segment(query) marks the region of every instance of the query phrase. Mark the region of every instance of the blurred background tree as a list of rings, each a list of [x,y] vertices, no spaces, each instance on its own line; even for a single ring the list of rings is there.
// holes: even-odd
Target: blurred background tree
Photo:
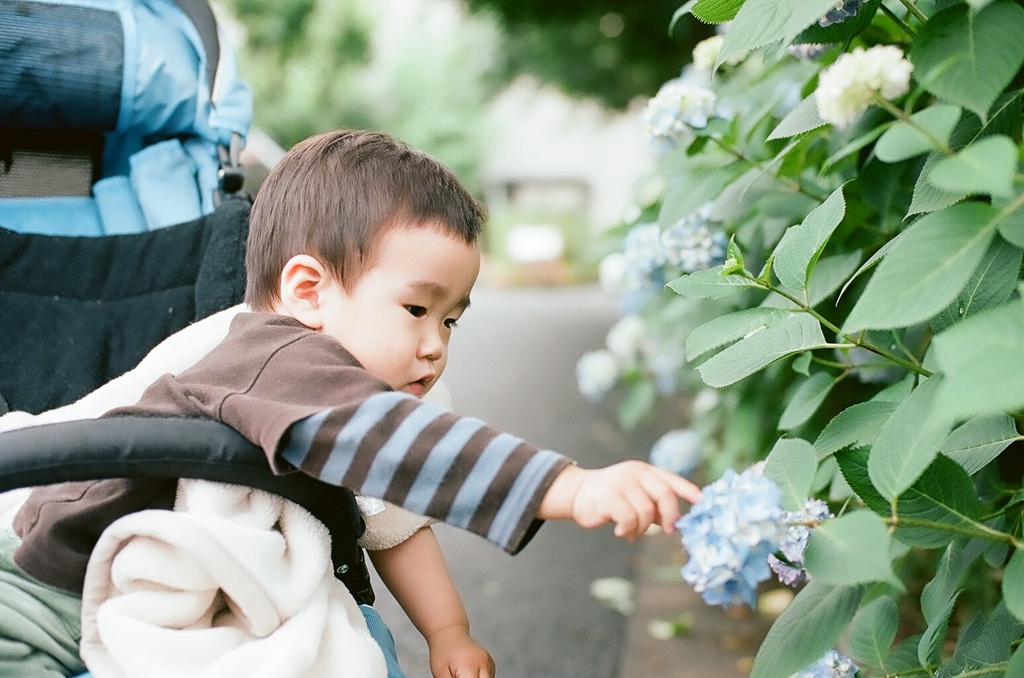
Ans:
[[[509,78],[528,72],[543,81],[555,84],[569,94],[594,97],[610,108],[625,109],[637,96],[652,96],[663,82],[677,76],[696,42],[713,34],[713,27],[702,24],[688,14],[675,23],[671,35],[666,28],[681,3],[677,0],[562,0],[556,3],[545,0],[466,0],[472,12],[495,15],[501,24],[502,73]]]
[[[610,109],[623,109],[638,97],[653,96],[662,82],[678,75],[694,43],[712,31],[687,14],[670,36],[666,29],[679,0],[568,0],[552,3],[535,0],[290,0],[220,0],[241,26],[238,51],[239,71],[256,93],[255,123],[285,148],[309,135],[336,127],[376,128],[390,132],[449,163],[476,191],[479,165],[491,134],[486,113],[489,102],[503,87],[522,74],[529,74],[571,95],[592,98]]]

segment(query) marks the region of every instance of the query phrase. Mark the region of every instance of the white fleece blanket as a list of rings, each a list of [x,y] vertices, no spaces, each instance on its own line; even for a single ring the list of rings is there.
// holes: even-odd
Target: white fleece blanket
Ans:
[[[81,655],[95,678],[320,677],[385,678],[385,661],[350,593],[332,574],[329,536],[323,525],[299,506],[263,491],[206,481],[181,480],[174,512],[146,511],[126,516],[112,524],[101,537],[88,565],[83,598]],[[164,373],[178,373],[190,366],[222,340],[235,314],[246,309],[240,304],[192,325],[159,344],[136,368],[68,406],[35,415],[16,411],[0,417],[0,432],[28,426],[97,417],[114,407],[135,403],[147,386]],[[431,521],[385,503],[386,509],[366,517],[367,532],[361,542],[366,549],[387,548],[400,542]],[[0,494],[0,517],[9,523],[28,491]],[[432,400],[450,406],[448,391],[440,383],[431,391]]]
[[[339,677],[384,678],[387,673],[382,651],[370,635],[358,606],[343,584],[333,577],[327,529],[300,506],[258,490],[203,481],[181,480],[174,512],[145,510],[116,520],[102,535],[90,559],[83,594],[81,656],[95,678],[335,678]]]

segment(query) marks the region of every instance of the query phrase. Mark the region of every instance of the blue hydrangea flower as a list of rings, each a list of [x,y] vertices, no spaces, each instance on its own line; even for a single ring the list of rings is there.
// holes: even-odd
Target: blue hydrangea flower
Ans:
[[[691,129],[701,129],[707,126],[710,117],[714,115],[717,97],[712,90],[682,78],[676,78],[663,84],[656,95],[650,99],[643,113],[644,122],[652,142],[659,147],[670,147],[689,135]]]
[[[801,511],[784,512],[783,520],[787,525],[785,539],[780,545],[779,549],[785,560],[779,558],[774,554],[769,555],[768,560],[769,567],[777,574],[781,582],[794,587],[806,580],[807,574],[803,567],[804,555],[809,537],[813,530],[807,523],[818,523],[833,516],[825,502],[817,499],[808,499]]]
[[[778,549],[785,536],[785,526],[782,522],[781,493],[773,481],[763,475],[762,465],[754,465],[740,474],[728,469],[719,479],[705,488],[701,500],[677,522],[689,560],[681,571],[682,577],[708,604],[726,607],[741,604],[756,605],[756,587],[771,574],[766,558]]]
[[[710,215],[711,205],[706,203],[700,210],[680,219],[666,230],[660,237],[667,261],[685,273],[690,273],[712,267],[724,262],[727,245],[727,240],[723,231],[711,227]]]
[[[588,351],[582,355],[576,364],[576,373],[578,390],[590,402],[599,403],[616,384],[621,374],[621,370],[618,361],[610,351],[604,350]]]
[[[625,277],[634,289],[649,287],[659,287],[666,282],[663,269],[668,260],[661,244],[661,234],[658,225],[653,223],[639,223],[632,227],[625,236],[623,250],[625,261]]]
[[[785,539],[778,548],[784,559],[778,557],[774,553],[768,556],[768,565],[778,577],[778,581],[787,586],[796,586],[807,580],[807,571],[804,567],[804,553],[807,549],[807,541],[815,529],[806,523],[815,523],[833,517],[826,504],[819,499],[808,499],[801,511],[787,511],[782,514],[782,521],[788,525],[785,530]]]
[[[844,22],[848,18],[855,16],[865,0],[839,0],[834,7],[818,20],[819,26],[824,27]]]
[[[700,460],[700,436],[690,428],[670,430],[662,436],[652,445],[649,456],[649,460],[653,465],[661,467],[683,476],[688,476],[695,470]]]
[[[859,668],[851,659],[833,650],[829,650],[825,655],[812,665],[792,676],[792,678],[854,678]]]

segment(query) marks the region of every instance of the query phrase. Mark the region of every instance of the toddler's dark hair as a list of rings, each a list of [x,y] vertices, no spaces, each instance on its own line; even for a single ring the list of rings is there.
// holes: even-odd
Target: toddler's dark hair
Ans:
[[[339,130],[311,137],[294,146],[275,167],[259,189],[251,211],[246,257],[247,286],[246,300],[254,310],[270,310],[279,299],[280,276],[286,262],[296,254],[307,254],[319,260],[342,286],[350,290],[373,262],[374,246],[388,229],[405,225],[433,227],[475,245],[487,216],[484,207],[470,195],[452,171],[435,159],[381,132]]]

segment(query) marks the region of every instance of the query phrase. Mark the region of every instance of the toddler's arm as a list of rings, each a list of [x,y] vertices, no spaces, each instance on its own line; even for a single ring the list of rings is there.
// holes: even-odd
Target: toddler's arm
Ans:
[[[683,498],[692,503],[698,501],[701,493],[698,487],[684,478],[668,471],[640,461],[628,461],[598,469],[584,469],[577,466],[568,466],[557,475],[542,499],[536,517],[543,519],[569,519],[588,529],[610,522],[615,523],[615,536],[633,539],[643,534],[652,523],[657,523],[667,532],[671,532],[680,516],[679,498]]]
[[[432,529],[425,526],[403,542],[391,548],[368,552],[371,560],[382,580],[427,642],[432,675],[436,678],[493,678],[495,670],[494,662],[489,653],[470,636],[468,617],[458,592],[455,587]]]

